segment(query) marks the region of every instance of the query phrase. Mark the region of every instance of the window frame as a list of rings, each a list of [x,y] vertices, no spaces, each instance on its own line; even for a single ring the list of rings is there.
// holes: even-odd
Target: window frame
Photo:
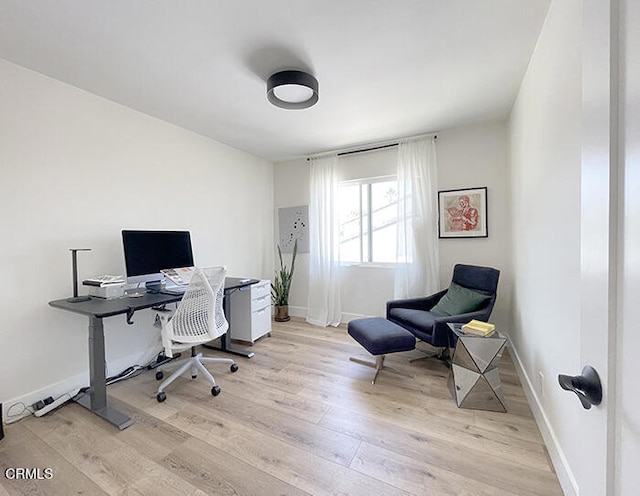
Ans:
[[[364,222],[360,222],[359,243],[360,241],[360,261],[346,261],[340,260],[340,266],[359,267],[371,267],[394,268],[397,262],[388,262],[372,261],[373,247],[373,226],[372,203],[372,184],[378,183],[395,181],[397,183],[397,174],[388,175],[362,178],[339,181],[338,187],[356,185],[361,186],[358,190],[360,211],[360,218],[362,219],[364,213],[362,208],[363,202],[363,191],[362,186],[366,186],[367,196],[367,220],[366,224],[367,228],[367,251],[369,260],[364,260]]]

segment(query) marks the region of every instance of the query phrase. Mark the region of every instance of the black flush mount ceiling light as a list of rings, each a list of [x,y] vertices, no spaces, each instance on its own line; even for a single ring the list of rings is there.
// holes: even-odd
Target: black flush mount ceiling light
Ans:
[[[269,101],[274,105],[281,108],[290,109],[304,109],[313,106],[318,100],[318,82],[316,78],[305,72],[294,70],[279,71],[270,76],[267,82],[267,96]]]

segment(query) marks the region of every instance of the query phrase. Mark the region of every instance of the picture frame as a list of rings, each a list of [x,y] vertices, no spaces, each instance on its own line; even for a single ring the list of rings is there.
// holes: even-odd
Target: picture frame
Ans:
[[[487,187],[472,188],[438,191],[438,224],[439,238],[488,238],[487,197]]]

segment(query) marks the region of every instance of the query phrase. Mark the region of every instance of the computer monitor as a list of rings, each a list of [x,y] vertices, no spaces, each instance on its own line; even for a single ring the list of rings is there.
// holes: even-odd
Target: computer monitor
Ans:
[[[164,269],[194,266],[193,256],[190,235],[189,231],[162,231],[140,230],[122,230],[122,237],[127,280],[129,284],[144,283],[149,286],[161,283],[164,279],[164,275],[160,271]]]

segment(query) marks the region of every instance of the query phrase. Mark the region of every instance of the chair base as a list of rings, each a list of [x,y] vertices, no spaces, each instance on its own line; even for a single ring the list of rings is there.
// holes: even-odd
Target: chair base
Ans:
[[[160,352],[156,358],[157,359],[147,366],[147,369],[151,370],[159,367],[173,361],[177,361],[177,359],[181,357],[181,353],[174,353],[172,357],[167,357],[164,351]]]
[[[211,373],[204,367],[203,363],[226,363],[232,365],[232,371],[235,364],[234,359],[211,357],[203,357],[202,353],[198,353],[191,357],[170,363],[170,366],[180,367],[159,385],[157,392],[157,397],[162,396],[165,388],[186,372],[190,370],[192,378],[196,378],[200,371],[213,387],[217,387],[217,383]]]
[[[368,361],[355,357],[350,357],[349,359],[354,362],[370,367],[375,368],[374,376],[372,380],[372,384],[374,385],[380,370],[384,369],[395,374],[410,378],[414,377],[413,375],[405,373],[396,369],[392,367],[386,366],[384,364],[385,355],[377,355],[375,363]]]
[[[433,350],[426,350],[416,347],[416,350],[420,351],[424,355],[419,357],[413,358],[408,361],[411,363],[420,360],[429,359],[433,358],[443,362],[446,367],[449,368],[451,367],[451,360],[450,349],[446,347],[439,348],[433,347]]]

